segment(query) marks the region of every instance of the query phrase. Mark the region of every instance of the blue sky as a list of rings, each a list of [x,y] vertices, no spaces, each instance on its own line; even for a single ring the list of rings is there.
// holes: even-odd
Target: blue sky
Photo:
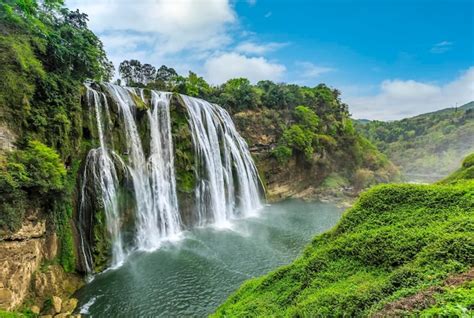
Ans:
[[[192,69],[211,83],[218,84],[234,77],[244,76],[255,82],[262,79],[268,79],[312,86],[322,82],[341,90],[355,118],[386,119],[397,119],[474,100],[474,0],[383,0],[359,1],[337,0],[312,1],[266,0],[143,0],[137,1],[115,0],[67,0],[67,6],[80,9],[90,15],[90,26],[101,38],[116,67],[121,60],[133,58],[159,66],[163,64],[174,67],[182,74]]]

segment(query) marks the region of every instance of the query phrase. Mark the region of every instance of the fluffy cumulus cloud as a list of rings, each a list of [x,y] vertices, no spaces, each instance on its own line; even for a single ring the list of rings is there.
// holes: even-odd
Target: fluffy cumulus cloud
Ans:
[[[237,76],[244,76],[254,81],[266,78],[279,80],[286,67],[269,61],[263,57],[266,53],[279,49],[288,44],[274,42],[262,44],[255,40],[255,33],[236,38],[236,34],[246,34],[246,31],[241,29],[234,7],[234,2],[230,0],[143,0],[137,1],[115,0],[67,0],[67,5],[72,9],[79,9],[89,15],[89,25],[101,38],[110,58],[116,67],[123,59],[137,59],[157,66],[164,64],[174,67],[179,73],[186,74],[189,69],[205,75],[206,79],[214,83],[222,82]],[[248,0],[249,5],[255,5],[255,0]],[[244,38],[253,37],[252,41]]]
[[[173,52],[189,47],[198,48],[209,48],[220,44],[226,41],[225,26],[236,22],[236,15],[228,0],[202,0],[198,1],[188,0],[171,1],[167,0],[147,0],[133,1],[117,0],[113,1],[107,0],[68,0],[67,5],[72,8],[78,8],[89,15],[91,28],[100,33],[119,31],[123,36],[125,31],[133,32],[132,36],[138,33],[154,38],[160,42],[161,50]]]
[[[474,67],[471,67],[460,74],[455,80],[443,85],[437,85],[429,83],[418,82],[413,80],[385,80],[380,85],[380,93],[372,96],[350,97],[344,99],[349,105],[351,111],[356,118],[361,118],[387,120],[391,120],[404,118],[431,111],[448,107],[454,107],[456,104],[461,105],[474,100]]]
[[[232,78],[243,77],[247,78],[254,83],[260,80],[272,80],[277,81],[281,79],[286,69],[284,65],[272,62],[262,57],[250,57],[233,52],[229,53],[223,53],[212,57],[207,60],[204,66],[205,72],[205,76],[212,84],[220,84]]]

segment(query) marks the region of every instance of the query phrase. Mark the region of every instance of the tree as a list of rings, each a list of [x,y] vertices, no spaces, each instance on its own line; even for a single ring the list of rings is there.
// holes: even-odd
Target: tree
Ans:
[[[257,89],[253,87],[248,79],[242,78],[236,78],[228,81],[222,85],[222,91],[221,95],[219,99],[219,103],[225,106],[234,111],[238,111],[246,109],[252,109],[256,108],[260,106],[260,96]]]
[[[313,131],[315,131],[318,127],[319,122],[319,118],[313,110],[305,106],[300,105],[295,108],[295,116],[300,123],[305,127]]]
[[[142,68],[141,66],[141,71],[142,83],[146,85],[147,84],[155,80],[156,75],[156,71],[155,67],[149,64],[143,64]]]
[[[176,79],[178,75],[176,71],[172,68],[171,67],[169,68],[165,65],[163,65],[157,70],[156,75],[156,80],[158,81],[162,81],[166,83]]]
[[[131,83],[132,81],[132,66],[130,65],[130,61],[126,60],[125,60],[121,62],[119,66],[119,73],[122,79],[125,83],[127,85]]]
[[[212,92],[212,88],[210,86],[203,78],[198,76],[197,74],[190,71],[188,77],[178,76],[176,79],[176,85],[175,90],[181,93],[191,96],[198,97],[206,99],[210,96]]]

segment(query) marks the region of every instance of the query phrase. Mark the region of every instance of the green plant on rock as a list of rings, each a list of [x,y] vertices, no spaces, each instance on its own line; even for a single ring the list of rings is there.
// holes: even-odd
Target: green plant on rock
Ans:
[[[296,107],[294,112],[295,116],[297,119],[298,123],[299,123],[306,128],[314,132],[318,129],[319,122],[319,118],[313,110],[308,107],[300,105]]]
[[[286,163],[292,157],[293,153],[292,148],[289,147],[284,145],[279,145],[272,150],[272,154],[277,160],[280,164]]]
[[[0,227],[13,231],[19,229],[24,215],[27,208],[33,208],[39,205],[38,201],[45,198],[53,199],[64,189],[65,183],[66,171],[57,153],[51,148],[38,141],[29,141],[24,150],[15,150],[8,154],[7,157],[0,158],[0,161],[4,163],[3,167],[0,171],[0,208],[3,212],[0,216]],[[25,200],[28,195],[30,200]]]
[[[72,215],[72,207],[71,203],[67,201],[67,197],[62,200],[55,200],[53,207],[53,220],[56,232],[58,236],[59,244],[58,260],[59,262],[66,272],[72,272],[75,270],[75,266],[76,262],[74,250],[74,241],[73,234],[70,222]]]
[[[185,193],[190,193],[194,190],[196,183],[194,148],[192,142],[192,138],[186,111],[179,96],[173,95],[170,112],[172,126],[172,134],[174,146],[175,156],[176,182],[178,191]]]
[[[13,157],[16,162],[15,167],[15,175],[21,176],[23,186],[27,188],[33,188],[40,193],[44,194],[53,191],[59,191],[63,189],[66,175],[66,170],[58,154],[51,148],[38,141],[30,141],[24,151],[17,151],[12,154]]]
[[[285,145],[303,153],[305,155],[306,159],[310,160],[312,155],[314,152],[313,143],[313,139],[314,135],[312,131],[306,129],[299,125],[296,124],[291,126],[283,132],[282,141]]]

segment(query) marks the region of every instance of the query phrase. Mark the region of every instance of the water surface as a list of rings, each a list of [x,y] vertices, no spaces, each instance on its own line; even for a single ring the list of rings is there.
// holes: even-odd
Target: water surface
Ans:
[[[130,256],[124,265],[117,269],[107,271],[101,274],[77,293],[82,314],[88,317],[204,317],[211,313],[234,291],[247,279],[264,274],[295,259],[315,234],[320,233],[334,226],[342,215],[342,210],[331,204],[321,203],[307,203],[293,200],[265,207],[257,217],[233,221],[231,229],[217,229],[212,227],[198,228],[185,233],[183,239],[178,242],[166,244],[152,253],[136,252]]]

